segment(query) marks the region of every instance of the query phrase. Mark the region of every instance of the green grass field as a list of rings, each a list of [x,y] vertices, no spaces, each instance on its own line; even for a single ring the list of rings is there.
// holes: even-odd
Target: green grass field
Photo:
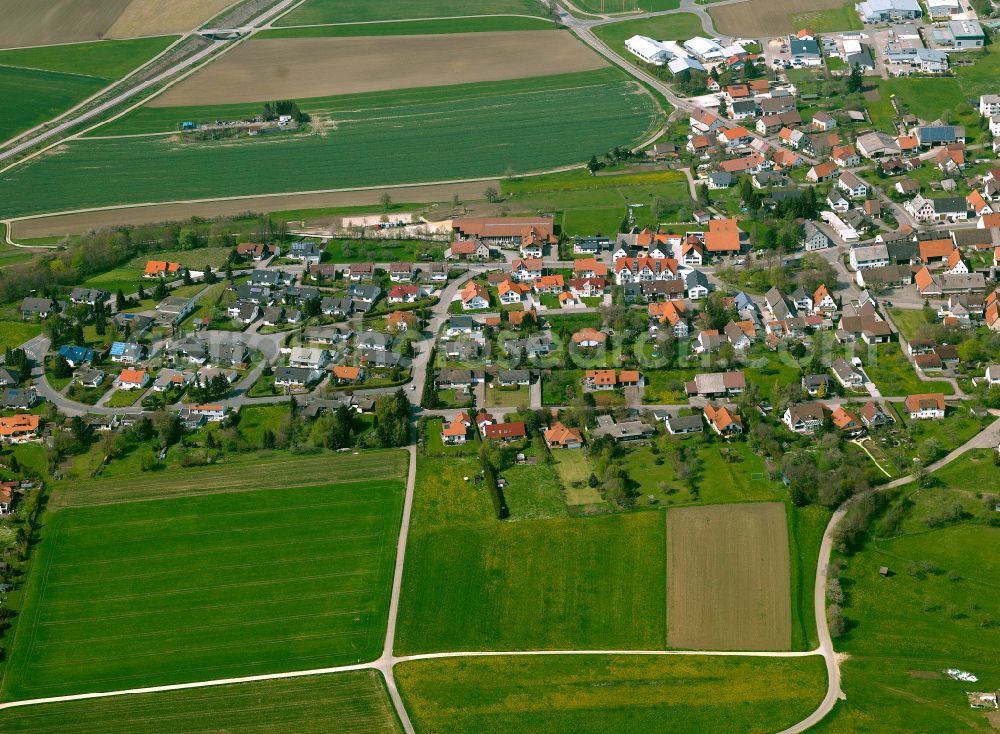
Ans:
[[[820,658],[769,659],[627,656],[551,656],[448,659],[402,663],[394,671],[414,726],[422,734],[487,734],[513,732],[545,732],[549,734],[603,734],[607,732],[739,732],[743,734],[774,732],[804,718],[818,705],[825,691],[825,672]]]
[[[443,650],[510,649],[618,649],[661,648],[665,642],[665,520],[660,513],[603,516],[584,520],[560,519],[497,522],[486,491],[462,479],[478,472],[479,462],[472,458],[421,459],[419,463],[396,647],[402,653]]]
[[[68,109],[159,53],[174,41],[175,36],[86,43],[0,51],[0,98],[18,102],[0,107],[0,141],[5,140]]]
[[[8,174],[0,182],[0,197],[7,215],[122,203],[254,194],[503,175],[509,169],[519,173],[580,162],[610,146],[631,143],[644,135],[658,115],[657,103],[613,68],[589,74],[572,74],[562,81],[542,80],[543,92],[526,79],[486,96],[464,95],[461,85],[414,92],[411,105],[400,101],[407,95],[396,95],[390,103],[368,94],[367,101],[335,102],[324,113],[340,120],[336,131],[238,143],[179,144],[167,138],[80,140],[60,153]],[[552,135],[550,121],[536,111],[541,102],[566,114],[557,137]],[[155,127],[178,122],[157,109]],[[247,170],[266,171],[266,175],[246,176]],[[391,159],[382,159],[388,149],[395,151]],[[211,119],[217,119],[220,110],[211,110]],[[199,116],[184,114],[181,120]]]
[[[515,16],[485,16],[481,17],[455,18],[397,22],[351,23],[340,25],[327,25],[278,27],[260,32],[254,38],[343,37],[357,37],[411,35],[432,35],[458,33],[535,30],[550,30],[554,28],[553,23],[542,18]]]
[[[964,458],[938,475],[946,485],[928,490],[910,489],[893,505],[892,511],[899,520],[894,530],[879,524],[861,551],[850,558],[841,576],[846,600],[843,608],[848,632],[835,644],[851,657],[842,670],[847,699],[817,731],[840,734],[872,731],[900,733],[918,730],[922,732],[990,731],[984,712],[970,710],[965,698],[965,691],[993,691],[1000,685],[1000,664],[995,653],[1000,647],[1000,590],[998,557],[995,551],[1000,541],[1000,528],[986,526],[983,521],[994,512],[973,492],[1000,491],[1000,475],[987,457],[990,470],[971,472]],[[966,516],[956,524],[932,525],[926,521],[956,502],[966,507]],[[979,683],[949,680],[941,671],[952,666],[977,674]],[[877,571],[884,564],[893,573],[885,579]],[[957,481],[957,489],[948,488]]]
[[[890,314],[892,319],[903,335],[908,341],[918,337],[921,328],[930,327],[930,325],[924,317],[923,311],[918,309],[890,309]]]
[[[4,351],[9,348],[17,347],[42,333],[43,327],[42,323],[14,321],[0,321],[0,352]]]
[[[865,360],[864,369],[871,380],[876,383],[883,396],[901,396],[934,392],[950,395],[954,393],[954,388],[950,383],[941,381],[923,382],[919,379],[913,366],[906,358],[898,344],[877,344],[875,360]]]
[[[354,22],[475,15],[501,14],[508,13],[542,16],[542,8],[538,0],[481,0],[471,3],[460,0],[310,0],[278,21],[279,25],[303,25],[327,23]]]
[[[367,479],[382,481],[400,476],[406,472],[406,453],[390,450],[337,455],[326,453],[302,456],[280,455],[239,457],[209,466],[181,468],[167,472],[147,472],[136,475],[133,467],[126,467],[124,474],[129,481],[109,482],[98,479],[74,483],[70,486],[57,486],[49,502],[50,508],[77,507],[144,500],[153,500],[265,489],[275,486],[275,477],[281,477],[281,487],[303,487],[327,485],[333,482],[352,482]],[[283,406],[255,406],[248,409],[247,425],[241,424],[241,429],[251,440],[250,415],[252,410],[262,421],[275,420],[286,410]],[[111,464],[106,476],[114,469]]]
[[[791,14],[789,18],[791,25],[796,28],[807,28],[817,33],[850,30],[858,30],[863,27],[853,2],[848,2],[839,8],[830,8],[800,13]]]
[[[132,687],[330,666],[375,657],[382,645],[403,487],[399,478],[282,489],[286,481],[271,473],[268,489],[61,509],[46,517],[1,691],[6,699]]]
[[[380,675],[373,670],[304,677],[133,696],[98,699],[10,709],[5,710],[0,728],[6,734],[73,734],[84,731],[125,732],[132,734],[161,734],[166,731],[203,732],[237,731],[246,734],[273,734],[279,730],[301,734],[325,734],[330,731],[330,722],[335,722],[338,734],[395,734],[401,730]]]
[[[698,16],[690,13],[679,13],[670,15],[638,20],[631,20],[594,27],[593,33],[614,51],[619,53],[623,52],[625,40],[636,34],[648,36],[660,41],[673,40],[685,40],[693,36],[702,35],[704,31]],[[642,62],[626,52],[625,57],[641,66]]]

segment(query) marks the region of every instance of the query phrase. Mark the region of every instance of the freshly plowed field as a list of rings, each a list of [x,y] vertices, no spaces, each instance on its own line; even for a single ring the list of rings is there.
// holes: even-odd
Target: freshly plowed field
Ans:
[[[789,549],[784,505],[779,503],[753,503],[676,509],[668,514],[667,551],[668,645],[675,648],[705,650],[784,650],[790,647],[791,611],[789,573]]]
[[[395,89],[427,87],[531,77],[591,70],[608,66],[605,60],[564,31],[524,31],[520,32],[460,33],[443,36],[399,36],[391,38],[290,38],[251,40],[154,100],[151,106],[167,107],[228,104],[279,99],[297,99]]]

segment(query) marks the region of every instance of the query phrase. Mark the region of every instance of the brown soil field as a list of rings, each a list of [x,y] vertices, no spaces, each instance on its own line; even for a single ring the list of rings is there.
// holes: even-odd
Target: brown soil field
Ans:
[[[153,100],[151,106],[177,106],[226,104],[284,99],[298,99],[354,93],[512,79],[597,69],[608,65],[605,60],[566,32],[556,30],[389,37],[252,39]]]
[[[18,47],[99,40],[133,0],[0,0],[0,48]]]
[[[231,4],[234,0],[175,0],[165,3],[160,0],[133,0],[107,31],[107,38],[129,38],[137,36],[164,35],[188,31],[211,19]]]
[[[791,16],[816,10],[839,8],[844,5],[844,0],[786,0],[782,3],[771,0],[749,0],[747,2],[710,8],[709,12],[718,31],[726,35],[746,37],[767,37],[785,34],[796,31],[791,22]]]
[[[122,208],[34,218],[12,222],[11,235],[15,241],[28,239],[79,234],[104,227],[118,225],[137,225],[184,220],[194,216],[207,218],[233,215],[251,211],[261,213],[333,207],[368,206],[378,207],[383,193],[389,193],[393,201],[420,204],[447,202],[449,207],[453,196],[457,194],[463,199],[479,199],[489,185],[499,189],[500,183],[496,180],[468,183],[384,188],[360,191],[280,195],[274,195],[222,201],[168,204]]]
[[[791,644],[791,614],[788,541],[785,508],[782,503],[752,503],[675,509],[668,513],[667,552],[667,598],[668,646],[681,649],[706,650],[788,650]]]

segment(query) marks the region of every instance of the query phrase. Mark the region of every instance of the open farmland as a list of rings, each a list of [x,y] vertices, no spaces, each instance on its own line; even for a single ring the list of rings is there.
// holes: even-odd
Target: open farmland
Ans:
[[[370,659],[381,650],[404,484],[397,478],[286,489],[285,474],[253,466],[254,478],[270,476],[268,489],[205,494],[180,498],[60,509],[47,515],[3,682],[3,696],[9,699],[143,686],[324,667]]]
[[[309,0],[280,19],[275,25],[304,25],[328,23],[356,22],[475,15],[508,14],[543,15],[543,8],[538,0],[435,0]]]
[[[692,13],[678,13],[672,15],[625,21],[598,26],[593,29],[594,34],[616,53],[623,53],[625,40],[636,34],[645,35],[662,41],[671,40],[685,40],[693,36],[703,34],[701,19]],[[624,53],[624,58],[638,61],[628,53]]]
[[[157,202],[397,184],[499,176],[508,170],[517,173],[579,163],[614,145],[630,144],[643,137],[660,114],[655,100],[612,68],[568,76],[565,87],[534,90],[532,79],[499,83],[510,90],[489,95],[467,94],[465,85],[400,96],[421,101],[384,103],[377,94],[355,96],[345,109],[334,97],[327,109],[314,111],[336,121],[319,133],[271,137],[240,142],[183,143],[167,138],[86,139],[68,143],[52,154],[5,174],[0,181],[0,197],[6,217],[130,203]]]
[[[175,40],[172,36],[128,41],[82,43],[50,47],[0,51],[0,99],[18,101],[0,106],[0,143],[67,110],[153,57]]]
[[[172,0],[168,4],[158,0],[132,0],[106,33],[109,38],[125,38],[163,33],[176,33],[190,30],[208,21],[234,3],[230,0]]]
[[[111,482],[98,479],[73,482],[69,487],[57,486],[50,502],[51,508],[76,507],[137,501],[254,491],[275,486],[275,478],[280,476],[280,487],[309,487],[341,482],[359,481],[363,479],[382,480],[400,476],[405,470],[405,453],[400,451],[382,451],[332,457],[328,454],[303,457],[278,456],[273,458],[255,460],[251,469],[246,466],[235,467],[222,463],[210,466],[179,469],[166,473],[150,473],[130,477],[128,481]]]
[[[436,186],[393,187],[356,191],[255,197],[185,204],[171,204],[97,211],[20,220],[12,224],[12,236],[16,241],[42,237],[60,237],[108,226],[153,224],[168,221],[181,221],[193,216],[205,218],[237,215],[250,211],[263,213],[276,212],[292,212],[291,219],[302,218],[304,212],[334,208],[352,208],[357,211],[344,213],[365,213],[373,206],[381,207],[380,200],[383,193],[388,193],[400,209],[419,208],[425,205],[410,202],[447,202],[457,193],[463,201],[481,196],[484,189],[489,186],[499,189],[499,181],[488,181]],[[24,249],[8,248],[0,257],[11,252],[26,257]]]
[[[116,39],[146,37],[190,31],[233,3],[232,0],[173,0],[169,4],[157,0],[0,0],[0,48],[16,48],[99,40],[106,38]]]
[[[331,722],[336,722],[337,734],[396,734],[400,729],[380,674],[371,670],[328,675],[303,677],[131,696],[97,699],[15,708],[4,711],[0,729],[6,734],[78,734],[82,732],[127,732],[131,734],[160,734],[167,730],[175,732],[239,732],[243,734],[274,734],[277,730],[301,734],[328,734]]]
[[[404,577],[396,652],[526,649],[660,649],[665,643],[665,602],[664,563],[660,552],[665,541],[663,515],[656,513],[605,516],[584,520],[556,519],[497,522],[485,491],[463,479],[479,470],[476,458],[450,456],[442,458],[420,458]]]
[[[669,646],[684,649],[725,649],[780,650],[789,649],[791,633],[789,567],[789,549],[784,505],[779,503],[756,503],[676,509],[668,513],[667,559]]]
[[[432,35],[460,33],[539,30],[553,30],[553,21],[536,17],[507,15],[503,16],[481,16],[402,21],[395,22],[379,21],[367,23],[349,23],[333,25],[278,27],[267,29],[255,35],[255,39],[274,38],[391,36]]]
[[[422,734],[505,734],[509,732],[544,732],[548,734],[605,734],[609,732],[726,732],[730,734],[762,734],[776,731],[806,717],[820,703],[825,687],[825,671],[820,657],[784,659],[614,655],[610,656],[554,655],[523,657],[456,658],[407,662],[395,667],[395,675],[416,730]]]
[[[152,101],[151,107],[198,106],[350,94],[384,90],[441,86],[587,71],[608,66],[606,61],[565,31],[542,31],[459,34],[444,36],[403,36],[394,38],[389,46],[383,38],[306,38],[250,40]]]
[[[844,0],[789,0],[788,2],[776,3],[771,0],[750,0],[740,3],[710,7],[708,11],[720,33],[735,36],[750,37],[773,36],[798,31],[792,18],[817,11],[836,9],[840,10],[844,5]]]
[[[48,0],[44,3],[37,0],[0,0],[0,48],[19,47],[96,40],[100,38],[121,14],[132,0]]]

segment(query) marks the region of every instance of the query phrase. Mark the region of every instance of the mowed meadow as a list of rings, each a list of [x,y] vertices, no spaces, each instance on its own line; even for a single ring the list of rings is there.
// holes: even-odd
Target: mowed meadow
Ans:
[[[325,479],[308,466],[284,465],[285,475],[255,468],[245,487],[209,488],[204,483],[211,473],[192,472],[189,496],[184,496],[186,471],[171,472],[171,490],[148,483],[126,501],[114,490],[102,496],[91,486],[72,503],[56,495],[55,510],[47,515],[17,626],[1,694],[7,699],[108,690],[324,667],[372,659],[380,652],[383,640],[403,491],[402,473],[379,468],[400,466],[388,456],[373,455],[368,481],[349,481],[339,475],[337,462],[344,461],[347,477],[355,474],[359,458],[326,456]],[[116,487],[128,482],[118,478],[107,483]],[[284,475],[300,486],[286,488]],[[314,486],[301,486],[310,475]]]
[[[614,145],[626,145],[642,138],[659,118],[660,108],[652,96],[611,68],[540,80],[526,79],[479,85],[460,85],[397,93],[374,93],[301,105],[311,114],[327,120],[316,132],[247,140],[188,143],[169,137],[77,140],[2,177],[0,187],[3,214],[10,217],[119,204],[183,200],[490,177],[577,164]],[[199,119],[198,110],[179,118],[173,108],[152,110],[153,127],[176,126],[180,120]],[[212,120],[225,118],[226,110],[200,110]]]
[[[48,47],[0,51],[0,99],[6,100],[0,107],[0,143],[69,109],[160,53],[176,39],[170,36],[122,41],[104,41]]]

